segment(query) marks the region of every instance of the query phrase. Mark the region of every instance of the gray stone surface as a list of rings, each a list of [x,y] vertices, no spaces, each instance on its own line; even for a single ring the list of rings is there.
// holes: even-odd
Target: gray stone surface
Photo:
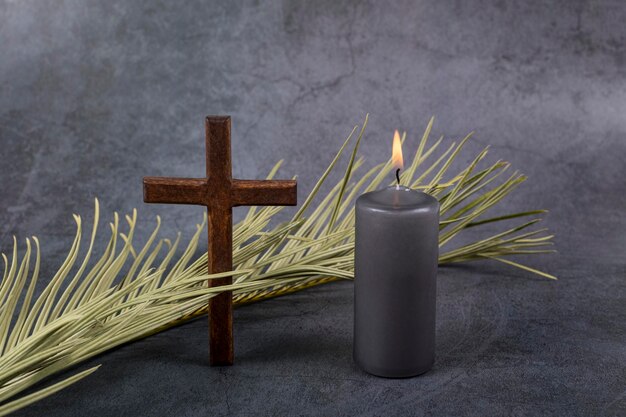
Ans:
[[[142,205],[140,178],[144,175],[194,176],[204,172],[202,118],[207,114],[232,114],[234,175],[261,178],[278,158],[285,158],[283,177],[298,174],[301,198],[310,190],[350,128],[372,113],[363,151],[371,165],[387,157],[393,128],[408,130],[407,150],[413,149],[430,114],[438,117],[433,135],[446,135],[448,142],[476,130],[470,152],[490,143],[493,160],[504,157],[531,178],[502,209],[550,208],[547,224],[557,235],[559,255],[528,261],[561,277],[554,283],[503,266],[482,263],[440,271],[437,363],[431,373],[411,380],[388,380],[367,376],[351,362],[352,284],[339,283],[240,309],[236,312],[237,365],[231,368],[206,367],[206,324],[203,319],[117,350],[94,360],[105,365],[88,379],[17,414],[21,415],[477,415],[626,415],[626,185],[624,178],[626,151],[626,7],[622,1],[481,2],[231,1],[144,2],[0,0],[0,185],[0,248],[8,250],[12,233],[22,237],[38,234],[44,247],[44,277],[51,274],[73,238],[72,212],[90,215],[95,195],[103,201],[103,214],[139,207],[145,237],[155,213],[163,215],[166,233],[191,232],[203,209]]]

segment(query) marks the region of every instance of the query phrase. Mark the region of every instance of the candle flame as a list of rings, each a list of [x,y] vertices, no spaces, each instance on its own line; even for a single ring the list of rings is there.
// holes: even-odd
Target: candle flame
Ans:
[[[394,134],[392,150],[392,164],[394,168],[399,169],[403,169],[404,165],[403,164],[403,160],[401,139],[398,130],[395,130]]]

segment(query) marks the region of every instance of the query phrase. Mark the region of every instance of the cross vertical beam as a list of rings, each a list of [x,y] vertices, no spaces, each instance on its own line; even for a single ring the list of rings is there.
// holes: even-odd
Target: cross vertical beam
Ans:
[[[208,270],[212,273],[226,272],[232,270],[232,211],[231,190],[232,186],[231,149],[231,126],[230,117],[218,116],[208,116],[205,123],[206,139],[206,173],[208,180],[208,188],[213,197],[207,202],[208,228]],[[232,291],[225,291],[211,298],[208,305],[209,327],[210,361],[211,365],[231,365],[234,360],[234,352],[232,306]],[[232,284],[232,276],[207,281],[210,287]]]

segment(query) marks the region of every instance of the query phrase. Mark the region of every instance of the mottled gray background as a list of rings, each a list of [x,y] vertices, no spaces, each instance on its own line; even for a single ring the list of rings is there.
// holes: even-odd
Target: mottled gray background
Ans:
[[[283,177],[298,175],[301,201],[349,131],[369,112],[371,117],[362,152],[371,165],[387,158],[392,129],[408,130],[407,152],[413,149],[430,115],[438,117],[433,133],[450,141],[477,131],[464,162],[483,146],[491,144],[491,160],[507,159],[531,178],[503,206],[503,210],[550,209],[546,223],[557,235],[559,255],[529,260],[531,264],[560,276],[554,283],[502,265],[481,264],[441,270],[439,284],[438,355],[434,369],[423,377],[406,380],[377,379],[360,372],[351,362],[352,284],[341,283],[239,309],[236,313],[237,366],[220,370],[206,366],[206,328],[204,319],[112,352],[91,362],[106,364],[96,374],[70,388],[22,411],[20,415],[477,415],[626,415],[626,191],[624,163],[626,156],[626,5],[623,1],[417,1],[413,2],[301,1],[4,1],[0,2],[0,248],[10,250],[11,234],[40,236],[44,250],[44,278],[52,275],[74,234],[71,212],[91,216],[94,196],[101,199],[105,215],[138,207],[142,219],[140,237],[147,235],[156,213],[163,215],[166,233],[190,232],[202,214],[202,208],[142,205],[142,175],[194,176],[203,173],[203,117],[208,114],[230,114],[233,118],[233,166],[237,177],[262,178],[277,159],[284,158]]]

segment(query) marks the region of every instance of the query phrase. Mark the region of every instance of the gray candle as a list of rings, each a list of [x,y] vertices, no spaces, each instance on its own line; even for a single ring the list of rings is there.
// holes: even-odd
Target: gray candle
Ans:
[[[433,366],[435,351],[436,278],[438,257],[439,203],[433,196],[401,186],[392,187],[364,194],[357,199],[356,206],[354,330],[354,361],[364,370],[372,374],[385,377],[408,377],[422,374]]]

